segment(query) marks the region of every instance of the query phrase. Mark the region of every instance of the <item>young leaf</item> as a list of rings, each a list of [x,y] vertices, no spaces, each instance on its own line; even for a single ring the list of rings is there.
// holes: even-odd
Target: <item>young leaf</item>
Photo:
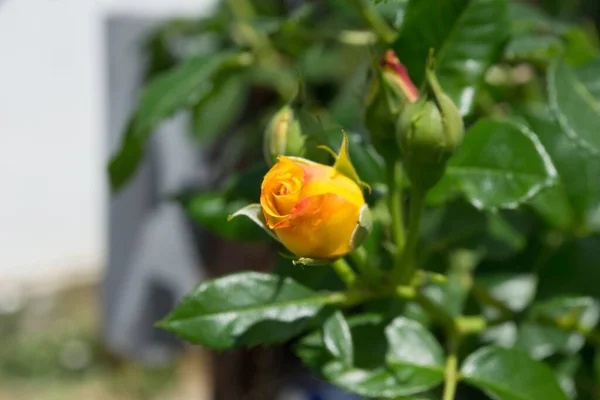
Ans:
[[[510,120],[481,119],[466,133],[464,141],[455,155],[451,158],[445,175],[437,186],[433,188],[430,194],[430,201],[439,202],[449,197],[456,191],[462,192],[474,207],[493,211],[499,208],[515,208],[535,195],[541,190],[555,183],[557,173],[548,155],[536,136],[525,126]]]
[[[581,147],[596,156],[600,155],[600,114],[600,103],[581,82],[574,71],[562,60],[558,59],[551,67],[548,72],[548,84],[549,100],[554,113],[565,134]]]
[[[444,370],[441,346],[425,328],[416,322],[400,317],[390,323],[387,327],[379,316],[371,315],[363,315],[348,320],[353,343],[354,363],[350,366],[346,365],[341,358],[333,356],[324,343],[320,332],[316,332],[302,339],[296,349],[297,353],[306,364],[320,373],[330,382],[346,390],[368,397],[389,399],[423,392],[436,386],[443,381]]]
[[[352,338],[349,326],[341,311],[337,311],[326,321],[323,327],[323,341],[326,347],[335,358],[338,358],[348,366],[352,365],[354,359]]]
[[[425,64],[430,48],[436,51],[436,69],[441,85],[457,105],[463,115],[470,112],[477,91],[488,68],[493,64],[497,57],[502,44],[507,40],[509,32],[507,28],[509,24],[506,0],[457,0],[453,1],[423,0],[412,0],[408,4],[399,38],[395,44],[394,49],[408,69],[415,83],[419,84],[424,81]]]
[[[529,358],[526,354],[516,350],[492,346],[481,348],[466,358],[461,368],[461,372],[466,382],[485,391],[492,399],[503,400],[567,400],[567,397],[559,385],[556,377],[550,368],[544,364]]]
[[[308,320],[316,315],[327,304],[331,301],[331,294],[317,293],[297,283],[291,279],[268,274],[252,272],[244,272],[201,283],[192,293],[185,297],[167,317],[159,322],[159,326],[178,335],[187,340],[214,349],[225,349],[243,345],[250,346],[265,343],[273,343],[285,341],[302,332],[306,327]]]

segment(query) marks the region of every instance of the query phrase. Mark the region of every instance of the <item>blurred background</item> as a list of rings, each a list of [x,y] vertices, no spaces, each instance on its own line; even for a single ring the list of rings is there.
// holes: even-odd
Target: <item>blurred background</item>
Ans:
[[[201,187],[211,181],[213,163],[188,146],[189,121],[184,114],[162,124],[153,140],[151,155],[143,164],[131,184],[116,196],[110,196],[106,174],[107,161],[117,148],[147,71],[146,39],[161,25],[174,18],[203,16],[212,10],[218,0],[0,0],[0,399],[242,399],[233,387],[228,395],[222,386],[256,386],[274,379],[267,372],[284,365],[295,371],[276,351],[231,352],[226,355],[212,355],[196,347],[184,346],[172,337],[152,327],[171,308],[176,300],[204,277],[230,272],[239,263],[272,268],[270,254],[260,246],[215,242],[190,224],[176,205],[162,203],[159,199],[190,186]],[[276,392],[282,400],[351,399],[326,388],[312,389],[313,397],[296,387],[319,386],[315,381],[304,382],[302,375],[290,373],[290,383],[282,383]],[[542,3],[549,13],[600,22],[600,1],[549,0]],[[237,382],[249,370],[248,383]],[[254,394],[252,398],[273,398]]]
[[[131,348],[116,349],[102,328],[103,297],[99,288],[107,274],[110,204],[105,165],[112,148],[111,135],[120,135],[117,118],[126,118],[135,100],[134,94],[142,78],[141,34],[173,17],[205,14],[215,5],[212,0],[1,0],[0,5],[0,48],[3,55],[0,80],[0,173],[2,199],[0,206],[0,399],[143,399],[150,398],[199,399],[208,398],[209,380],[203,378],[206,365],[201,353],[190,351],[182,358],[160,355],[142,365]],[[124,92],[111,93],[111,81],[131,78]],[[120,95],[121,114],[113,115],[111,100]],[[122,46],[115,49],[116,43],[126,41]]]

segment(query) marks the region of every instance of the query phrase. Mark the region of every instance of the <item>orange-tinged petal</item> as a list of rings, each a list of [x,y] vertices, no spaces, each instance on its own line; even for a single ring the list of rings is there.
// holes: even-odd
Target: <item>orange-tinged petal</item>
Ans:
[[[283,244],[291,251],[299,257],[307,257],[317,259],[335,259],[351,251],[351,237],[358,223],[360,208],[350,201],[334,193],[325,193],[302,199],[292,211],[289,219],[275,227],[274,232]]]
[[[361,189],[356,183],[346,176],[338,172],[332,167],[321,165],[303,165],[305,176],[305,180],[300,197],[303,198],[314,196],[326,193],[334,193],[344,198],[359,207],[365,203],[364,197]]]

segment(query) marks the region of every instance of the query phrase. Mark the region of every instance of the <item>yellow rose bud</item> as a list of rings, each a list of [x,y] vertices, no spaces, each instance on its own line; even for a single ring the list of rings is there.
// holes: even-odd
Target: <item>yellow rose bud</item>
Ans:
[[[277,162],[265,176],[261,188],[260,203],[267,227],[276,235],[279,241],[298,257],[319,260],[332,260],[347,254],[357,246],[364,236],[361,227],[362,216],[368,212],[361,188],[357,183],[334,168],[303,159],[280,156]]]

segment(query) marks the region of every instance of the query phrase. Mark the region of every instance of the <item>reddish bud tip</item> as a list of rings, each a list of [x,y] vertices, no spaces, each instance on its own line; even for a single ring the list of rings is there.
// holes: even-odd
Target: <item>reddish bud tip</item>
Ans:
[[[403,91],[406,95],[408,100],[412,102],[416,101],[419,96],[418,90],[409,77],[407,69],[400,61],[392,49],[386,51],[382,59],[381,64],[383,70],[388,71],[395,75],[398,79],[398,82],[401,86]]]

